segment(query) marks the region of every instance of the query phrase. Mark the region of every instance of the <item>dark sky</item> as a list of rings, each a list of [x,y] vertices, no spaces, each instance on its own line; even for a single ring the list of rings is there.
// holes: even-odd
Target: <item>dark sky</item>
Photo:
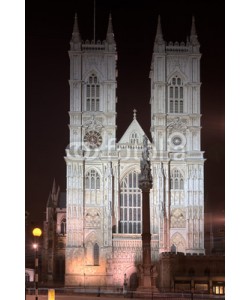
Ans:
[[[166,41],[185,41],[190,32],[192,15],[195,16],[198,38],[201,45],[201,77],[202,149],[205,153],[205,200],[207,204],[207,210],[219,215],[223,215],[225,205],[225,139],[224,135],[225,95],[225,12],[224,1],[187,1],[135,1],[107,1],[96,0],[96,39],[105,40],[109,11],[112,15],[112,20],[118,54],[117,119],[118,126],[117,133],[118,141],[132,120],[133,108],[137,108],[137,119],[149,137],[150,119],[150,86],[149,73],[158,15],[161,15],[163,35]],[[30,221],[35,225],[41,226],[45,216],[46,204],[54,178],[65,192],[66,172],[64,157],[69,137],[68,123],[69,99],[69,62],[68,53],[75,12],[78,14],[79,26],[83,40],[93,39],[93,6],[94,0],[76,1],[44,1],[26,1],[25,12],[25,208],[30,214]]]

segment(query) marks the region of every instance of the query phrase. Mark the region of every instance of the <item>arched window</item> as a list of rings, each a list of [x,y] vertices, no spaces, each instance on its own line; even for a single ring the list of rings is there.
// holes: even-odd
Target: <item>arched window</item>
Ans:
[[[88,79],[87,85],[86,88],[86,110],[89,111],[100,111],[100,85],[97,76],[94,74],[92,74]]]
[[[121,183],[120,204],[120,214],[119,233],[141,233],[141,220],[142,210],[141,195],[141,191],[138,187],[138,175],[135,171],[130,173],[123,179]]]
[[[184,188],[184,180],[183,176],[179,170],[178,169],[174,169],[171,173],[171,180],[170,178],[171,184],[171,189],[176,190],[183,190]]]
[[[130,137],[130,143],[133,144],[138,144],[139,142],[139,138],[137,133],[135,132],[133,132]]]
[[[181,79],[177,76],[176,76],[172,78],[168,90],[169,88],[169,112],[172,113],[183,113],[183,83]]]
[[[61,232],[60,233],[64,235],[66,234],[66,220],[64,217],[61,222],[61,227],[60,225],[61,229]]]
[[[95,170],[91,170],[88,172],[87,173],[85,177],[85,188],[88,189],[94,190],[99,189],[100,189],[100,175]]]
[[[99,246],[96,242],[94,245],[93,252],[94,264],[95,266],[99,265]]]

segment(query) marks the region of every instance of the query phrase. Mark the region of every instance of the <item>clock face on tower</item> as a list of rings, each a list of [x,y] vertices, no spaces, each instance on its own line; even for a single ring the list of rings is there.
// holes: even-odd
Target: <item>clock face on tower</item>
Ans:
[[[102,143],[102,137],[100,133],[96,131],[89,131],[85,134],[84,139],[84,141],[85,145],[91,149],[99,148]]]

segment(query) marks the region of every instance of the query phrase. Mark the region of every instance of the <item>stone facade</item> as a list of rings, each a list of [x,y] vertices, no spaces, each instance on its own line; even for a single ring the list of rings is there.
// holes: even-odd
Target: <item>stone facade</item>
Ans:
[[[116,141],[116,123],[117,53],[111,18],[109,18],[106,41],[82,41],[76,16],[69,50],[70,66],[70,78],[69,145],[66,150],[65,160],[66,164],[67,189],[65,207],[58,210],[56,201],[48,203],[45,227],[45,252],[44,268],[47,269],[48,279],[53,280],[60,266],[55,257],[61,257],[61,262],[65,263],[65,286],[122,286],[125,278],[131,288],[137,285],[137,267],[142,259],[142,208],[142,194],[138,184],[138,177],[145,133],[136,119],[135,109],[131,123],[120,140]],[[204,159],[200,146],[201,120],[200,107],[200,62],[201,56],[193,17],[190,36],[186,43],[168,43],[163,40],[160,19],[158,21],[150,72],[151,86],[151,137],[148,144],[153,186],[150,192],[150,210],[151,254],[152,262],[158,265],[161,253],[169,252],[173,249],[184,254],[205,254],[204,243]],[[67,227],[66,232],[61,233],[61,223],[66,220]],[[56,191],[52,191],[52,198],[58,196]],[[164,285],[162,278],[157,281]]]

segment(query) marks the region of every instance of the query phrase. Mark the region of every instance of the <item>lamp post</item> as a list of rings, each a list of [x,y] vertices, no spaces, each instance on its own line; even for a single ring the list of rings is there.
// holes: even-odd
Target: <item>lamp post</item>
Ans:
[[[42,230],[40,228],[36,228],[34,229],[33,229],[32,233],[35,239],[35,244],[34,242],[33,247],[35,250],[35,295],[36,295],[35,299],[38,300],[38,239],[41,235],[42,234]]]

